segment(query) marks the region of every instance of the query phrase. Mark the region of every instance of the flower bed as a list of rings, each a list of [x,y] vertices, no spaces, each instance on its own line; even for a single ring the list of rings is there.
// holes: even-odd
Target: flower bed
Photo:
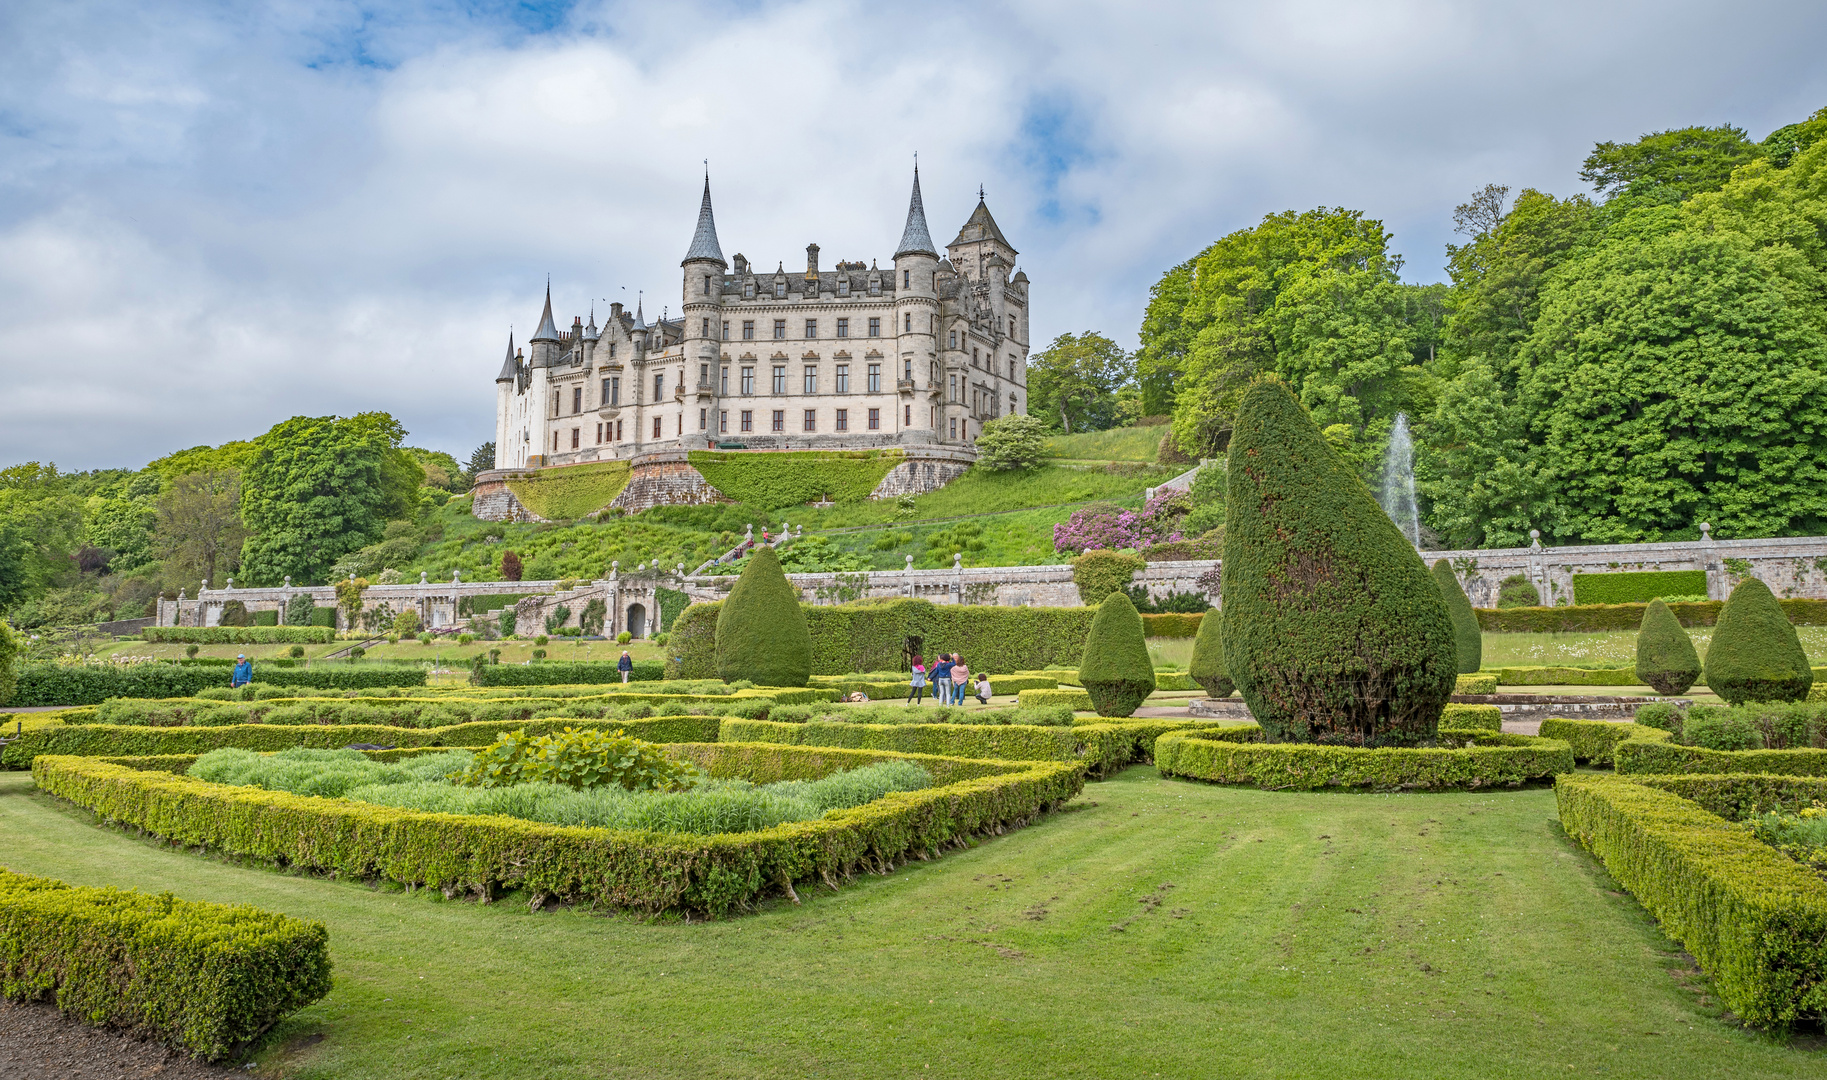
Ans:
[[[1556,793],[1562,827],[1604,864],[1607,870],[1709,974],[1723,1003],[1749,1025],[1780,1028],[1827,1011],[1827,880],[1757,839],[1752,832],[1671,789],[1677,786],[1628,776],[1564,775],[1557,780]],[[1684,777],[1689,790],[1702,797],[1741,805],[1748,792],[1742,777]],[[1820,797],[1819,782],[1762,781],[1762,792],[1800,786],[1790,797]]]
[[[0,985],[8,998],[27,1002],[51,995],[63,1012],[94,1024],[130,1030],[208,1059],[220,1059],[261,1034],[278,1019],[323,997],[332,987],[325,926],[250,907],[183,901],[167,893],[155,896],[111,888],[73,887],[59,881],[0,870]]]
[[[1570,746],[1561,740],[1498,733],[1451,731],[1449,737],[1466,736],[1479,744],[1469,748],[1365,748],[1286,743],[1240,742],[1254,726],[1220,732],[1172,731],[1156,739],[1154,757],[1161,774],[1271,789],[1315,790],[1334,786],[1386,790],[1511,787],[1572,771],[1575,764]]]
[[[489,898],[506,889],[527,889],[538,901],[552,899],[647,912],[682,910],[722,915],[807,881],[831,884],[859,870],[879,870],[910,857],[927,857],[981,835],[1028,822],[1082,791],[1082,766],[1063,762],[1010,762],[780,745],[676,744],[668,752],[717,777],[739,776],[755,782],[816,778],[841,769],[896,758],[916,760],[930,771],[937,786],[758,832],[705,836],[566,827],[502,818],[434,814],[225,786],[91,758],[40,755],[32,764],[38,787],[114,820],[169,839],[360,880],[384,880]]]
[[[1615,746],[1628,739],[1645,739],[1657,742],[1667,741],[1671,735],[1666,731],[1633,723],[1555,718],[1542,720],[1538,733],[1542,737],[1560,739],[1569,743],[1577,760],[1598,765],[1613,765]]]

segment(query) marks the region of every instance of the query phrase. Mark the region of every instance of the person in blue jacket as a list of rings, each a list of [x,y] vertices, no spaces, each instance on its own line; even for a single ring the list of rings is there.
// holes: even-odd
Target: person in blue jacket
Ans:
[[[238,688],[248,684],[253,680],[253,665],[245,654],[238,654],[231,678],[231,687]]]
[[[617,668],[621,676],[621,681],[625,684],[630,681],[633,665],[631,657],[628,651],[624,649],[617,663]]]

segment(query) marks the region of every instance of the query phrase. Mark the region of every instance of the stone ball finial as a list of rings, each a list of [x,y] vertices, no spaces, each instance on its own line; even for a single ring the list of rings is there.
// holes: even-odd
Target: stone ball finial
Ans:
[[[1710,524],[1702,521],[1698,526],[1704,540],[1710,539]]]
[[[910,571],[913,569],[913,565],[914,559],[912,555],[906,555],[906,569]]]
[[[231,577],[229,577],[226,582],[226,587],[228,590],[232,590],[234,586],[234,579]]]
[[[286,575],[284,579],[284,587],[288,589],[291,587],[291,575]]]
[[[461,579],[461,569],[453,571],[452,583],[460,583]]]
[[[961,553],[955,551],[954,556],[954,569],[961,569]]]
[[[420,580],[420,584],[428,584],[428,577],[427,572],[421,570]]]
[[[205,578],[200,583],[199,594],[208,588],[209,583],[209,579]]]

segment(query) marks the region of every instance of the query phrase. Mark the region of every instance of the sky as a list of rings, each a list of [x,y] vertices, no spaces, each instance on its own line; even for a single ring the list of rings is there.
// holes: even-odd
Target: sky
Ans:
[[[254,436],[290,416],[390,411],[409,428],[409,443],[466,457],[494,432],[494,385],[511,327],[521,341],[535,328],[548,275],[560,324],[617,300],[675,310],[706,164],[724,253],[800,267],[813,241],[823,260],[890,259],[903,227],[915,154],[934,239],[947,241],[973,209],[980,186],[1032,283],[1034,341],[1095,329],[1132,348],[1152,282],[1217,238],[1282,210],[1342,205],[1383,221],[1409,281],[1440,281],[1455,206],[1488,182],[1571,195],[1592,144],[1687,125],[1735,123],[1756,139],[1827,104],[1827,6],[1805,3],[1121,3],[691,3],[86,2],[6,0],[0,11],[0,462],[53,461],[65,470],[138,466],[176,449]]]

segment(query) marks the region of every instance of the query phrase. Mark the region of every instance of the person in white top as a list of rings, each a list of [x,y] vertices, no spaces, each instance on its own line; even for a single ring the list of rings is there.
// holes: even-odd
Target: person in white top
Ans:
[[[992,687],[990,679],[987,673],[978,675],[978,682],[976,686],[976,695],[981,704],[988,704],[992,694]]]

